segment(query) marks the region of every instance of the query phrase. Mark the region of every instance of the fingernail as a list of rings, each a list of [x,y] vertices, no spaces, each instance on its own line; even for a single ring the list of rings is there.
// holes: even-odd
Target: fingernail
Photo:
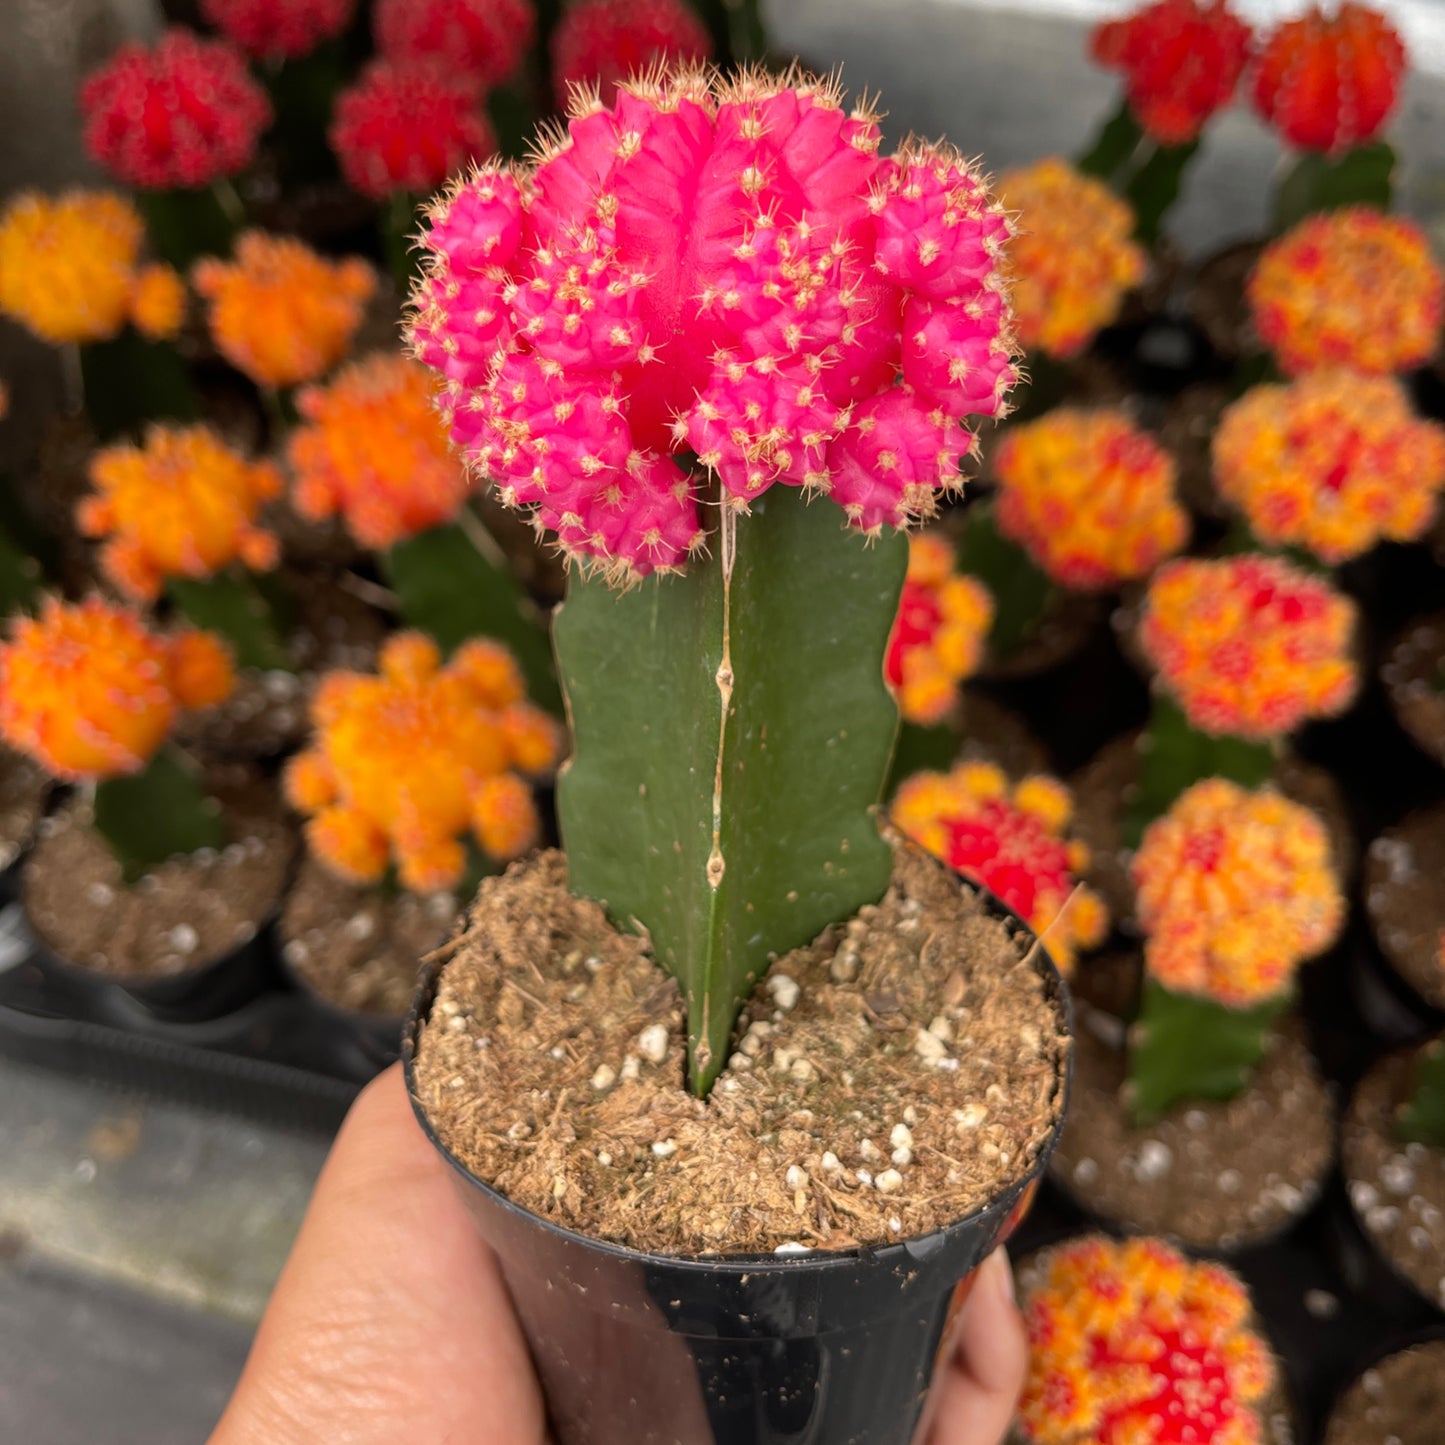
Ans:
[[[989,1259],[997,1275],[996,1288],[1011,1306],[1017,1306],[1014,1277],[1006,1249],[1001,1245]]]

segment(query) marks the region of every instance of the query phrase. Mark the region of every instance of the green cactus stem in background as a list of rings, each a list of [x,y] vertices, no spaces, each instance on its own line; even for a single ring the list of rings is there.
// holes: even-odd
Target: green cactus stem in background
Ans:
[[[1290,1003],[1288,996],[1251,1008],[1231,1008],[1207,998],[1173,993],[1151,979],[1144,980],[1140,1012],[1130,1032],[1127,1099],[1135,1127],[1148,1127],[1176,1103],[1187,1100],[1226,1101],[1243,1092],[1269,1048],[1272,1030]]]
[[[1136,220],[1135,237],[1144,245],[1153,246],[1159,238],[1165,218],[1181,192],[1184,173],[1200,147],[1198,139],[1174,146],[1162,145],[1147,135],[1126,101],[1122,101],[1116,111],[1103,126],[1090,147],[1076,162],[1079,171],[1104,181],[1133,207]]]
[[[270,97],[275,118],[271,132],[276,160],[287,185],[315,185],[339,180],[339,168],[327,135],[337,95],[345,85],[350,65],[344,40],[331,39],[315,47],[310,53],[270,63],[259,70]]]
[[[171,343],[150,340],[128,327],[112,339],[88,343],[78,348],[84,409],[100,440],[107,441],[124,436],[138,436],[145,422],[155,420],[198,421],[204,411],[183,359]]]
[[[1389,143],[1381,140],[1334,157],[1313,151],[1301,154],[1279,183],[1274,197],[1273,228],[1278,235],[1311,214],[1360,204],[1387,211],[1391,206],[1396,155]]]
[[[245,223],[244,208],[231,182],[223,180],[203,189],[141,190],[135,193],[136,203],[144,218],[151,248],[158,257],[184,272],[197,260],[206,255],[229,256],[236,236]]]
[[[455,523],[440,525],[394,545],[384,555],[382,563],[406,624],[428,633],[447,654],[471,637],[488,636],[507,644],[523,671],[530,700],[560,717],[563,703],[543,614],[519,584],[497,544],[476,517],[468,511]]]
[[[1398,1134],[1405,1142],[1418,1142],[1434,1148],[1445,1148],[1445,1035],[1428,1043],[1417,1055],[1414,1064],[1413,1094],[1398,1117]]]
[[[1005,657],[1020,647],[1037,630],[1061,595],[1049,577],[1039,568],[1025,550],[999,531],[994,507],[987,503],[969,507],[958,555],[960,569],[986,585],[995,602],[995,617],[989,637],[989,648],[996,657]]]
[[[573,891],[604,901],[615,923],[647,931],[657,961],[678,978],[689,1001],[689,1085],[704,1095],[726,1063],[739,1006],[771,960],[881,897],[891,877],[891,853],[876,819],[897,726],[897,710],[883,680],[882,661],[902,590],[908,547],[901,534],[870,540],[842,527],[836,507],[809,504],[797,490],[778,486],[755,501],[747,515],[728,510],[706,557],[695,557],[681,575],[653,576],[619,594],[603,580],[574,578],[554,623],[554,640],[573,726],[574,754],[558,781],[559,819]]]
[[[269,596],[255,577],[235,567],[203,579],[172,578],[167,581],[167,593],[180,612],[196,627],[217,633],[229,643],[238,666],[263,670],[296,671],[296,665],[284,638],[287,630],[274,588]]]
[[[1144,132],[1126,100],[1121,100],[1113,115],[1104,123],[1091,146],[1078,160],[1076,169],[1112,185],[1131,168],[1130,164],[1145,139]]]
[[[1124,813],[1121,840],[1126,848],[1137,848],[1149,823],[1166,813],[1176,799],[1192,785],[1208,777],[1222,777],[1248,788],[1258,788],[1272,778],[1276,759],[1272,744],[1206,733],[1194,728],[1176,703],[1162,694],[1155,694],[1150,720],[1140,741],[1141,763],[1138,785]]]
[[[220,849],[227,840],[219,804],[207,794],[199,774],[187,758],[172,747],[162,747],[140,773],[102,780],[95,787],[93,823],[120,863],[125,881],[130,885],[169,858],[206,848]]]

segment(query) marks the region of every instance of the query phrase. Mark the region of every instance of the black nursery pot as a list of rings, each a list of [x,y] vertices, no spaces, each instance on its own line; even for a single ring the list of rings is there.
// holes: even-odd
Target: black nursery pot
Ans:
[[[911,1445],[922,1419],[935,1366],[951,1344],[953,1326],[983,1260],[1010,1236],[1026,1213],[1059,1132],[1058,1122],[1030,1171],[982,1208],[938,1232],[876,1248],[789,1256],[680,1257],[646,1253],[582,1236],[522,1209],[488,1186],[446,1149],[416,1097],[415,1060],[421,1027],[431,1012],[442,965],[437,961],[425,971],[401,1044],[407,1085],[421,1128],[450,1166],[462,1199],[500,1263],[544,1390],[553,1437],[562,1445]],[[1068,994],[1051,964],[1046,964],[1054,1002],[1072,1038]],[[1066,1057],[1059,1122],[1067,1105],[1072,1050]]]
[[[43,972],[89,1011],[105,1016],[139,1009],[147,1018],[164,1023],[203,1022],[228,1014],[275,986],[277,975],[272,925],[269,921],[245,943],[207,963],[174,974],[153,976],[124,976],[98,972],[56,953],[26,916],[31,942],[31,957]]]
[[[284,947],[279,952],[281,971],[292,988],[306,1000],[308,1006],[325,1019],[337,1036],[346,1040],[356,1068],[378,1072],[397,1060],[406,1015],[384,1014],[344,1008],[319,991],[302,972],[288,961]]]

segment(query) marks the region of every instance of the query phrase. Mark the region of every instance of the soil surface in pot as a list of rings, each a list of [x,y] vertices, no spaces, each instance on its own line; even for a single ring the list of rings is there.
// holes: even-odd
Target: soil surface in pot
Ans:
[[[1141,1232],[1164,1234],[1195,1248],[1238,1248],[1274,1235],[1313,1205],[1333,1156],[1334,1128],[1329,1096],[1303,1043],[1287,1032],[1278,1035],[1247,1089],[1232,1101],[1181,1102],[1148,1128],[1134,1128],[1122,1101],[1127,1069],[1120,1022],[1096,1013],[1081,1013],[1076,1043],[1074,1092],[1068,1119],[1051,1165],[1054,1175],[1087,1211]]]
[[[765,1253],[787,1246],[835,1250],[925,1234],[969,1215],[1029,1172],[1049,1138],[1061,1106],[1068,1041],[1061,1008],[1037,953],[954,875],[914,846],[895,841],[894,880],[881,902],[777,961],[743,1014],[736,1052],[706,1103],[684,1089],[684,1012],[678,986],[656,968],[641,939],[612,929],[599,905],[568,894],[564,856],[548,852],[484,881],[467,930],[441,975],[435,1006],[422,1034],[415,1073],[420,1100],[444,1144],[480,1178],[532,1212],[595,1237],[658,1253]]]
[[[1423,750],[1445,764],[1445,615],[1437,615],[1414,622],[1392,645],[1381,668],[1381,677],[1398,721]]]
[[[1115,922],[1134,930],[1135,891],[1130,872],[1134,850],[1125,848],[1122,841],[1123,818],[1137,790],[1140,773],[1139,734],[1129,734],[1108,744],[1069,780],[1075,803],[1072,831],[1089,848],[1090,862],[1083,877],[1104,899]],[[1275,784],[1285,796],[1317,812],[1329,832],[1335,865],[1342,877],[1348,877],[1356,853],[1344,800],[1337,783],[1327,771],[1288,755],[1277,766]]]
[[[416,986],[419,961],[447,941],[459,911],[455,898],[447,892],[424,896],[406,892],[386,893],[375,887],[356,886],[337,878],[322,865],[308,856],[287,899],[280,923],[285,961],[324,999],[345,1011],[395,1016],[405,1014]]]
[[[1373,840],[1367,852],[1363,890],[1367,910],[1379,947],[1404,980],[1433,1007],[1445,1010],[1445,964],[1442,960],[1442,942],[1445,938],[1445,895],[1440,891],[1445,874],[1445,806],[1411,814],[1404,822]]]
[[[1263,248],[1262,242],[1247,241],[1233,244],[1203,262],[1195,275],[1187,303],[1189,313],[1221,358],[1234,361],[1259,347],[1247,296],[1247,283]]]
[[[0,869],[7,868],[17,859],[30,839],[43,814],[50,787],[50,781],[44,772],[26,757],[0,746]]]
[[[207,850],[166,861],[130,887],[124,884],[121,868],[104,839],[89,824],[88,810],[78,801],[41,825],[40,838],[26,863],[23,900],[32,927],[58,956],[100,974],[132,979],[166,977],[202,967],[249,941],[277,909],[291,869],[295,840],[273,788],[256,782],[212,787],[223,804],[230,844],[219,852]]]
[[[1398,1110],[1407,1102],[1411,1086],[1413,1053],[1405,1052],[1386,1056],[1364,1077],[1353,1096],[1341,1129],[1341,1156],[1351,1201],[1362,1228],[1394,1269],[1437,1306],[1445,1309],[1445,1151],[1416,1142],[1403,1142],[1394,1135]]]
[[[1445,1431],[1445,1341],[1431,1341],[1394,1354],[1362,1374],[1349,1387],[1331,1415],[1324,1437],[1324,1445],[1438,1445]]]

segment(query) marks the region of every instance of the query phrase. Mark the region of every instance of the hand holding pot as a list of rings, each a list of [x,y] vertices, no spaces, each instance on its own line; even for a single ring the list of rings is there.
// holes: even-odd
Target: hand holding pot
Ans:
[[[369,1085],[352,1110],[324,1168],[300,1235],[269,1305],[238,1388],[209,1445],[309,1445],[321,1438],[380,1445],[404,1438],[486,1442],[490,1445],[543,1445],[547,1432],[540,1390],[495,1261],[462,1208],[442,1163],[415,1123],[398,1068]],[[982,1266],[959,1327],[955,1358],[935,1382],[931,1424],[920,1445],[997,1445],[1011,1417],[1025,1369],[1025,1342],[1001,1251]]]

